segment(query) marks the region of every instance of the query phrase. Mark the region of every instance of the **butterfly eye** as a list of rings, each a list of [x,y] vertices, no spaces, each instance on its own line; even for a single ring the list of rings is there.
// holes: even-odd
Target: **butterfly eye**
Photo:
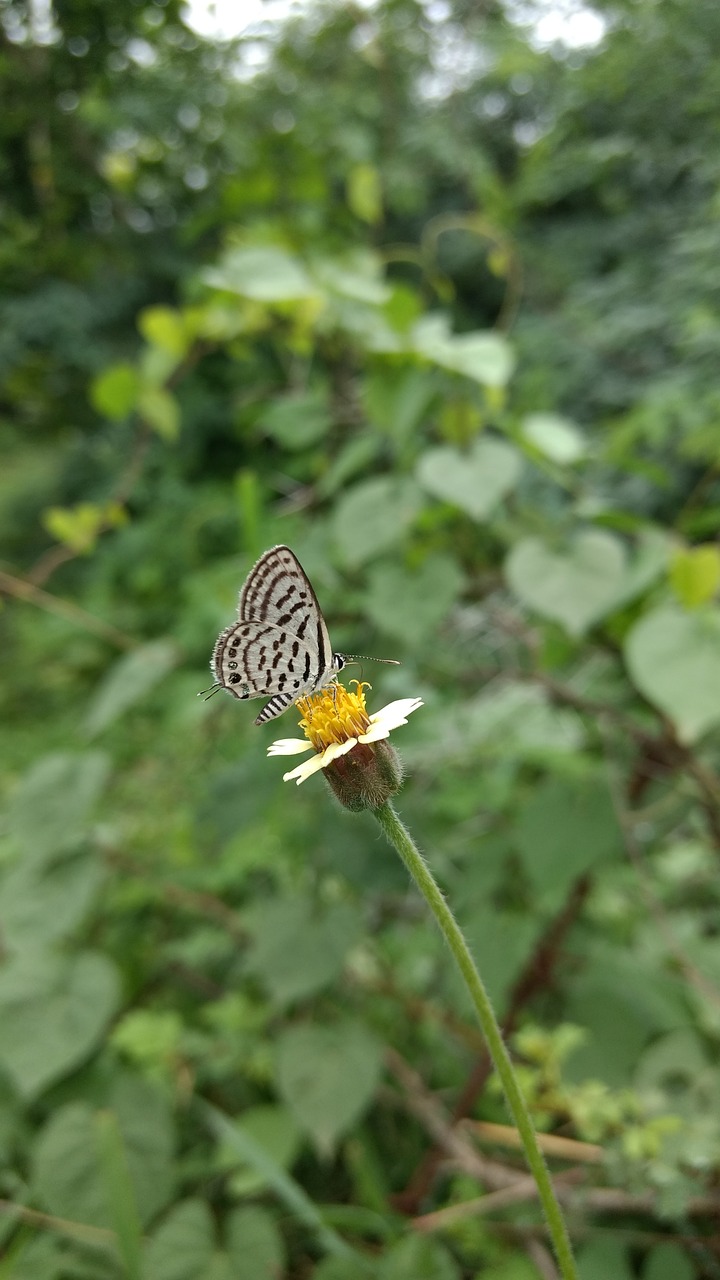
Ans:
[[[339,672],[344,669],[346,662],[344,656],[338,653],[333,654],[332,664],[334,669]]]

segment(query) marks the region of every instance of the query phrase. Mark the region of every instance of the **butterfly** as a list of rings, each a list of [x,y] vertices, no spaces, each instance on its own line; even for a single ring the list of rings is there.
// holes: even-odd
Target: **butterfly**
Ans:
[[[238,607],[238,620],[222,631],[215,645],[211,661],[215,682],[212,692],[221,687],[240,700],[270,696],[256,719],[255,724],[262,724],[278,716],[294,702],[331,684],[339,672],[357,655],[344,655],[333,651],[325,621],[313,588],[296,556],[288,546],[280,545],[267,550],[252,568],[241,590]]]

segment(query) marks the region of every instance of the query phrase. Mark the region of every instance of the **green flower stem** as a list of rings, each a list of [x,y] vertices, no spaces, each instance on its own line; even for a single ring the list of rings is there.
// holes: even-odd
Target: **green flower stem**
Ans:
[[[537,1138],[527,1106],[522,1094],[491,1003],[464,936],[429,869],[405,827],[390,803],[386,803],[373,811],[387,838],[397,851],[433,914],[452,952],[473,1001],[493,1062],[503,1086],[509,1108],[521,1138],[529,1167],[536,1184],[563,1280],[577,1280],[577,1272],[568,1233]]]

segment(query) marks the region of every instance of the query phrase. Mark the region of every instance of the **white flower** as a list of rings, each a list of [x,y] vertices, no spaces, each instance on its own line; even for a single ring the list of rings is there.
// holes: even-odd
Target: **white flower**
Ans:
[[[387,738],[394,729],[406,723],[409,715],[423,705],[420,698],[406,698],[393,701],[372,715],[367,715],[363,689],[370,686],[357,685],[356,692],[351,692],[341,685],[336,684],[298,703],[304,716],[301,725],[305,730],[307,737],[303,739],[281,739],[272,743],[268,749],[268,756],[299,754],[314,749],[316,754],[283,776],[285,781],[295,780],[298,785],[359,744],[369,744]]]

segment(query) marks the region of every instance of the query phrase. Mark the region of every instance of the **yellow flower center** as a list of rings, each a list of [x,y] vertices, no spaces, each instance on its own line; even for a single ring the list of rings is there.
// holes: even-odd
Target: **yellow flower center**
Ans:
[[[367,732],[370,727],[370,720],[366,710],[364,690],[371,687],[367,682],[350,681],[356,687],[354,692],[337,683],[298,701],[297,705],[303,717],[299,724],[317,752],[321,752],[333,743],[342,743]]]

